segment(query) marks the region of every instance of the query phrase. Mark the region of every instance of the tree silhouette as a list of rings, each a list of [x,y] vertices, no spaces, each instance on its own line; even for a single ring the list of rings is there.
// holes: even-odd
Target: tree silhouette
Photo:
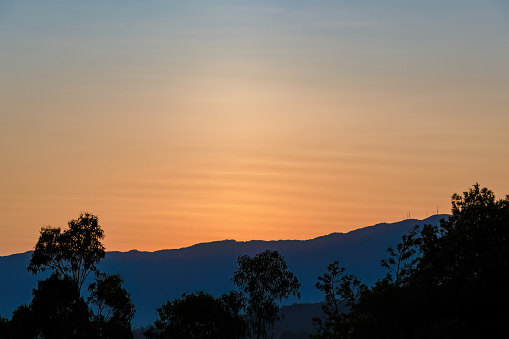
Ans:
[[[28,267],[28,271],[35,274],[49,269],[56,273],[60,276],[75,281],[79,293],[86,279],[90,273],[97,271],[96,264],[105,257],[105,249],[101,241],[104,237],[104,233],[99,224],[97,216],[87,213],[81,213],[78,219],[69,220],[68,224],[69,228],[63,231],[59,228],[47,227],[42,228]]]
[[[81,213],[79,217],[68,222],[69,228],[63,231],[59,228],[47,227],[42,228],[27,270],[33,274],[48,270],[52,271],[50,277],[38,282],[38,287],[33,290],[33,298],[30,306],[21,306],[14,313],[9,326],[9,338],[32,337],[39,334],[46,338],[132,338],[131,323],[134,313],[134,306],[130,299],[130,294],[122,287],[123,279],[117,274],[109,275],[99,272],[97,265],[105,255],[105,249],[101,241],[104,237],[104,233],[99,224],[97,216],[87,213]],[[81,293],[82,287],[90,274],[94,272],[95,278],[88,290],[90,294],[86,301]]]
[[[455,326],[466,328],[470,336],[484,336],[501,328],[509,312],[503,311],[509,301],[509,294],[507,288],[509,280],[509,196],[502,200],[496,200],[493,192],[486,188],[481,188],[477,183],[462,195],[456,194],[452,195],[452,215],[446,220],[441,221],[440,227],[426,227],[421,233],[422,242],[420,246],[421,256],[415,273],[413,277],[415,286],[421,289],[432,288],[444,306],[439,309],[432,304],[428,305],[434,314],[440,314],[440,321],[452,319]]]
[[[349,315],[351,329],[348,338],[468,338],[495,337],[507,330],[505,325],[509,314],[506,307],[509,301],[509,211],[509,196],[502,200],[496,200],[492,191],[476,184],[462,195],[452,195],[452,215],[447,219],[441,220],[439,226],[425,225],[418,236],[416,228],[402,238],[402,242],[395,249],[388,249],[390,257],[382,261],[382,265],[388,269],[388,275],[373,286],[360,294]]]
[[[135,308],[126,289],[122,287],[123,279],[119,274],[110,274],[100,273],[96,276],[96,280],[90,285],[88,289],[90,293],[88,300],[89,304],[93,305],[95,312],[92,318],[95,325],[103,337],[112,338],[127,338],[132,336],[131,329],[131,322],[135,313]]]
[[[414,271],[419,260],[419,257],[417,256],[418,250],[421,240],[418,236],[419,226],[415,226],[407,234],[402,236],[402,241],[396,247],[395,251],[391,246],[387,250],[390,256],[388,259],[383,259],[380,264],[389,271],[387,274],[386,279],[398,286],[408,283],[408,280]]]
[[[1,333],[0,338],[25,338],[29,339],[36,338],[38,335],[39,331],[35,323],[35,319],[33,313],[31,309],[28,305],[24,304],[15,309],[13,313],[10,321],[7,325],[6,332]]]
[[[143,334],[149,339],[161,339],[165,338],[188,339],[216,339],[239,338],[243,337],[245,326],[238,327],[238,322],[241,318],[232,310],[235,306],[236,302],[231,303],[232,296],[216,299],[210,294],[201,291],[196,293],[188,294],[184,293],[181,297],[167,302],[157,309],[159,317],[149,329]],[[225,299],[229,299],[229,303],[225,305]]]
[[[8,319],[4,318],[0,316],[0,338],[4,338],[7,337],[8,333],[9,322]]]
[[[313,323],[317,330],[317,333],[311,337],[317,339],[328,338],[347,338],[351,330],[351,326],[349,318],[349,309],[353,307],[360,294],[364,292],[367,288],[358,278],[351,274],[346,276],[345,272],[345,268],[339,266],[339,262],[336,261],[328,265],[327,272],[322,276],[318,277],[318,281],[315,286],[325,294],[325,302],[322,306],[325,315],[324,319],[317,317],[313,318]]]
[[[91,324],[89,320],[90,316],[90,311],[84,299],[76,295],[77,287],[75,281],[67,277],[63,279],[56,274],[52,274],[48,279],[39,281],[37,289],[33,289],[33,299],[30,306],[32,312],[37,326],[44,338],[92,338],[96,337]]]
[[[421,246],[422,257],[420,267],[421,277],[435,284],[462,284],[466,281],[477,281],[494,272],[492,271],[503,272],[508,266],[509,245],[509,196],[504,200],[497,201],[492,191],[486,188],[481,188],[476,184],[468,191],[463,193],[463,197],[455,193],[452,197],[452,214],[448,220],[443,220],[439,228],[428,228],[423,237],[424,246]],[[429,273],[438,263],[441,269],[438,275]]]
[[[280,302],[291,294],[300,298],[299,288],[300,284],[296,277],[289,271],[283,256],[277,251],[267,250],[256,255],[252,258],[247,255],[239,256],[238,261],[239,266],[232,280],[234,284],[238,286],[240,290],[245,296],[247,301],[246,314],[249,326],[252,336],[258,339],[263,336],[266,336],[268,331],[279,318],[279,306],[276,301]]]
[[[228,338],[243,338],[247,331],[247,324],[244,317],[242,313],[241,313],[245,305],[245,302],[242,294],[236,291],[231,291],[224,293],[217,299],[220,304],[226,313],[226,317],[228,320]]]

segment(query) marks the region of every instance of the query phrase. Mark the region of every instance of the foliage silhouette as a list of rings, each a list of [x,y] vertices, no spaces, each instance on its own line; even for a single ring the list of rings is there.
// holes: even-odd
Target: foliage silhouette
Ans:
[[[63,231],[59,228],[47,227],[42,228],[28,267],[28,271],[34,274],[50,269],[62,277],[71,279],[77,283],[78,294],[90,272],[97,272],[96,264],[105,257],[105,249],[101,241],[104,237],[104,233],[99,224],[97,216],[87,213],[81,213],[78,219],[69,220],[68,224],[69,228]]]
[[[235,311],[238,307],[238,300],[234,300],[236,294],[228,294],[216,299],[210,294],[201,291],[190,294],[184,294],[179,298],[168,301],[156,310],[159,317],[149,329],[143,334],[149,339],[169,338],[184,339],[203,339],[240,338],[244,337],[246,325],[238,322],[243,320]]]
[[[100,273],[96,266],[105,255],[105,249],[101,241],[104,237],[104,233],[99,224],[97,216],[87,213],[81,213],[79,217],[68,222],[69,228],[63,231],[59,228],[47,227],[42,228],[27,270],[34,274],[50,269],[53,273],[46,279],[38,282],[38,287],[33,290],[33,299],[29,306],[23,305],[17,309],[8,325],[7,338],[32,338],[40,336],[47,338],[132,338],[131,323],[134,313],[134,306],[127,291],[122,286],[124,278],[115,274],[111,275]],[[94,273],[95,279],[88,288],[89,296],[86,301],[81,294],[82,287],[90,273]]]
[[[240,290],[244,295],[247,302],[245,309],[247,320],[252,337],[258,339],[267,335],[268,331],[279,319],[279,306],[276,301],[280,302],[291,294],[300,298],[299,287],[300,289],[300,283],[293,273],[289,271],[283,256],[277,251],[267,250],[256,255],[252,258],[246,254],[238,258],[238,269],[234,273],[233,282]]]
[[[30,307],[37,327],[45,338],[91,338],[96,337],[93,327],[89,320],[91,313],[84,299],[76,294],[77,289],[75,281],[67,277],[62,279],[58,274],[52,274],[48,279],[39,281],[38,288],[33,290],[33,299]]]
[[[351,331],[351,324],[349,320],[350,316],[348,310],[353,307],[360,294],[364,292],[367,288],[358,278],[351,274],[346,276],[345,272],[345,268],[339,266],[339,262],[336,261],[328,265],[327,272],[322,276],[318,277],[318,281],[315,286],[325,294],[325,302],[322,306],[325,316],[323,319],[317,317],[313,318],[313,323],[317,331],[317,333],[311,337],[316,339],[327,338],[346,338]]]
[[[0,338],[7,337],[8,334],[9,320],[0,316]]]
[[[387,250],[390,256],[388,259],[383,259],[381,262],[382,267],[386,268],[388,271],[386,279],[394,283],[395,285],[400,286],[407,283],[419,260],[417,254],[419,245],[421,240],[418,236],[419,226],[415,226],[407,234],[402,236],[402,241],[396,247],[395,251],[391,246]]]
[[[342,334],[345,338],[468,338],[491,337],[506,331],[506,320],[509,315],[506,306],[509,301],[509,203],[509,196],[502,200],[496,200],[492,191],[476,184],[462,195],[452,195],[452,214],[447,220],[442,219],[439,226],[425,225],[419,233],[416,227],[403,237],[396,250],[388,249],[390,257],[382,261],[382,266],[388,269],[388,274],[371,288],[362,290],[347,317],[336,318],[331,326],[339,326],[336,322],[350,329]]]
[[[241,293],[237,291],[230,291],[222,294],[218,299],[218,301],[226,313],[226,317],[228,321],[230,331],[229,332],[229,338],[243,338],[247,331],[247,324],[244,315],[241,313],[245,306],[245,301]]]
[[[123,279],[119,274],[112,274],[98,273],[95,280],[88,288],[90,294],[87,301],[92,305],[96,312],[92,317],[94,324],[103,337],[112,338],[126,338],[132,335],[131,330],[131,322],[134,316],[135,310],[134,306],[126,289],[122,287]]]
[[[39,331],[37,328],[33,314],[29,306],[24,304],[20,306],[13,312],[11,320],[8,324],[7,331],[2,334],[1,338],[34,338],[38,336]]]
[[[428,306],[432,313],[441,315],[436,321],[443,322],[452,318],[455,327],[466,328],[470,337],[485,336],[491,331],[495,334],[497,329],[502,329],[508,315],[506,308],[509,298],[507,287],[509,283],[509,195],[504,199],[496,200],[493,192],[486,188],[481,188],[477,183],[462,195],[455,194],[452,197],[452,214],[449,219],[441,222],[440,227],[425,227],[421,233],[422,242],[419,247],[421,254],[417,268],[413,276],[413,286],[422,289],[433,289],[435,296],[447,304],[439,310],[433,303]]]

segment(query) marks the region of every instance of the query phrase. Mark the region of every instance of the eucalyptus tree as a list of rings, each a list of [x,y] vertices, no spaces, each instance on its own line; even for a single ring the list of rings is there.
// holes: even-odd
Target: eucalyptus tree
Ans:
[[[299,289],[301,284],[291,271],[290,272],[284,258],[278,251],[267,250],[252,257],[245,255],[238,257],[238,269],[234,273],[233,282],[245,296],[247,303],[245,310],[249,327],[253,337],[257,339],[267,335],[268,331],[272,328],[276,321],[280,320],[279,313],[279,305],[276,301],[280,303],[291,295],[300,297]]]
[[[63,230],[58,227],[52,227],[50,226],[41,228],[40,236],[37,242],[28,267],[28,271],[34,274],[47,270],[51,270],[59,276],[76,282],[79,294],[84,283],[91,272],[98,272],[96,265],[105,257],[105,248],[101,241],[104,237],[104,232],[98,222],[98,217],[89,213],[81,213],[77,219],[73,219],[68,222],[69,229]]]
[[[134,306],[127,291],[122,287],[123,279],[119,274],[102,274],[97,266],[107,253],[103,244],[104,232],[99,224],[97,216],[89,213],[81,213],[77,219],[73,219],[68,222],[68,228],[64,230],[58,227],[42,227],[27,270],[34,275],[47,270],[52,272],[48,279],[39,281],[37,288],[33,290],[33,300],[26,310],[30,312],[38,331],[46,338],[132,338],[131,324],[134,314]],[[82,297],[82,288],[89,277],[92,282],[88,287],[89,298]],[[30,318],[26,315],[23,319]]]

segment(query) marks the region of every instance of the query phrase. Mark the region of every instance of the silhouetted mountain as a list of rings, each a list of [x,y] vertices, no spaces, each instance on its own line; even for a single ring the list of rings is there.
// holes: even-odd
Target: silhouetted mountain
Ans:
[[[202,290],[217,296],[235,287],[230,281],[237,267],[236,260],[239,255],[247,254],[252,256],[267,249],[277,250],[284,255],[290,269],[298,278],[302,284],[300,301],[294,298],[288,300],[286,304],[301,303],[315,303],[323,301],[323,295],[314,287],[318,276],[324,274],[329,263],[338,260],[341,266],[345,266],[348,273],[356,274],[365,283],[370,285],[387,272],[380,266],[380,260],[387,257],[386,249],[399,243],[401,236],[409,231],[414,225],[435,224],[448,215],[435,215],[422,221],[412,219],[390,224],[384,223],[345,233],[335,233],[309,240],[250,241],[244,242],[229,240],[198,244],[187,248],[149,252],[132,251],[126,252],[109,252],[99,266],[100,270],[111,273],[119,273],[125,277],[125,288],[129,291],[136,308],[136,313],[133,323],[135,327],[146,326],[156,318],[155,309],[167,300],[178,297],[185,292],[192,292]],[[0,271],[2,275],[0,282],[0,316],[10,318],[13,310],[23,303],[30,303],[32,289],[36,287],[41,276],[31,276],[26,269],[32,252],[21,253],[0,258]]]

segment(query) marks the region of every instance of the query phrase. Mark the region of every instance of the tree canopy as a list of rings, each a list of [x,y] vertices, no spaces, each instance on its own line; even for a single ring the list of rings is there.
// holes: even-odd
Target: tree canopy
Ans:
[[[101,241],[104,237],[104,232],[98,222],[97,216],[87,213],[81,213],[77,219],[73,219],[68,222],[69,228],[63,231],[59,228],[54,228],[50,226],[41,228],[40,236],[37,242],[28,267],[28,271],[34,274],[50,269],[60,276],[71,279],[77,283],[78,290],[81,290],[83,284],[90,273],[97,271],[96,265],[105,257],[105,249]]]
[[[135,313],[135,308],[130,298],[130,294],[123,286],[124,278],[118,274],[114,274],[98,273],[95,280],[88,288],[90,294],[87,300],[93,311],[93,322],[103,336],[109,338],[127,338],[131,335],[131,322]]]
[[[61,278],[56,274],[52,274],[49,278],[38,282],[38,288],[33,290],[33,299],[30,305],[30,309],[39,333],[46,338],[94,338],[96,334],[89,320],[90,316],[90,311],[84,299],[76,294],[76,282],[67,277]]]
[[[241,302],[238,295],[234,293],[227,293],[216,299],[211,295],[202,291],[189,294],[184,293],[181,297],[168,301],[158,308],[157,311],[159,317],[149,329],[143,334],[149,339],[208,339],[243,338],[245,334],[245,323],[238,313]]]
[[[99,272],[97,265],[105,256],[105,249],[101,241],[104,237],[104,232],[98,222],[97,216],[89,213],[81,213],[79,217],[68,222],[69,229],[63,230],[49,226],[42,228],[27,270],[33,274],[48,270],[52,272],[49,278],[39,281],[37,288],[32,291],[33,298],[30,305],[21,305],[13,314],[12,320],[7,325],[7,338],[32,338],[41,336],[47,338],[132,338],[131,324],[134,314],[134,306],[127,291],[123,287],[123,278],[117,274],[107,274]],[[89,295],[87,299],[82,295],[82,287],[90,276],[94,272],[94,278],[88,289]]]
[[[325,294],[325,302],[322,306],[325,318],[316,317],[312,319],[317,332],[311,337],[315,339],[340,338],[347,338],[348,334],[351,330],[351,326],[349,309],[354,306],[360,294],[364,292],[367,288],[354,274],[345,274],[345,268],[339,266],[339,262],[336,261],[328,265],[327,272],[323,276],[319,276],[316,287]]]
[[[251,332],[253,337],[258,338],[266,336],[268,331],[279,318],[279,306],[276,301],[280,302],[291,294],[300,297],[300,283],[293,273],[289,271],[283,256],[277,251],[266,250],[252,257],[245,255],[238,257],[238,268],[235,272],[232,281],[240,290],[244,294],[247,301],[246,314]]]
[[[452,195],[452,213],[449,218],[441,220],[440,226],[426,225],[421,229],[413,228],[394,249],[388,248],[389,258],[382,260],[382,266],[388,269],[388,274],[371,288],[363,290],[355,299],[347,317],[335,317],[332,326],[349,329],[339,337],[350,338],[469,338],[492,337],[505,331],[509,293],[507,287],[509,283],[509,195],[504,199],[496,200],[492,191],[475,184],[466,193]],[[330,304],[328,290],[322,288],[326,281],[322,278],[316,286],[326,292],[326,304]]]

